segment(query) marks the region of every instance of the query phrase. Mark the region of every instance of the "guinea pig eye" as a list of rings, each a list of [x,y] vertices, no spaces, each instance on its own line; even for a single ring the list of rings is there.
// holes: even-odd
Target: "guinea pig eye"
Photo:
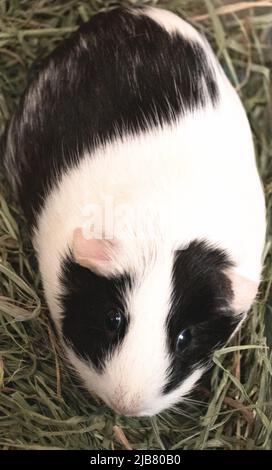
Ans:
[[[190,344],[192,337],[190,329],[183,329],[179,334],[176,341],[176,353],[178,354],[180,353]]]
[[[112,311],[108,313],[106,319],[106,327],[109,332],[113,333],[119,330],[123,321],[123,316],[121,312],[117,311]]]

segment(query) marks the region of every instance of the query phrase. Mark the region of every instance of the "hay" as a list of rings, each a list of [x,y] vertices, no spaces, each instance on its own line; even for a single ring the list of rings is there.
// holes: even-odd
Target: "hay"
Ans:
[[[0,1],[0,115],[1,131],[26,83],[27,72],[34,60],[48,53],[62,38],[75,29],[77,24],[90,18],[94,13],[117,4],[158,4],[193,18],[196,25],[207,34],[227,74],[239,92],[247,110],[255,137],[259,170],[263,180],[267,199],[269,227],[265,255],[265,268],[260,294],[244,327],[229,346],[214,354],[215,367],[192,398],[174,412],[165,412],[154,418],[135,419],[119,417],[81,389],[64,363],[49,320],[33,255],[27,236],[23,216],[12,198],[1,171],[0,184],[0,435],[0,448],[5,449],[114,449],[121,448],[156,449],[272,449],[272,411],[271,388],[272,368],[270,350],[272,343],[272,310],[271,287],[272,278],[271,225],[272,191],[272,106],[270,73],[272,62],[272,1],[236,2],[171,0],[167,1],[110,1],[40,0]]]

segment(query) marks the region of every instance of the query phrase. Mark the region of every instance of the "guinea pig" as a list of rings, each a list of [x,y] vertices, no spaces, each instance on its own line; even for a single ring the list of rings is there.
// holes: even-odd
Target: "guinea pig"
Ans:
[[[245,111],[236,92],[226,77],[206,39],[187,22],[169,11],[150,7],[128,8],[121,7],[96,15],[65,40],[39,65],[7,127],[4,138],[4,166],[25,214],[38,261],[46,300],[67,357],[89,391],[96,394],[118,413],[131,416],[153,415],[177,404],[191,391],[211,365],[214,351],[228,342],[247,314],[256,296],[261,277],[262,257],[265,235],[265,208],[263,190],[257,170],[252,137]]]

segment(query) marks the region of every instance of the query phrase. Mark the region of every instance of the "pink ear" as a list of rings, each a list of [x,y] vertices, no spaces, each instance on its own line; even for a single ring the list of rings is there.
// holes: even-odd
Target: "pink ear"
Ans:
[[[258,291],[258,283],[247,278],[241,275],[233,270],[231,270],[228,274],[231,281],[233,290],[234,296],[232,304],[233,309],[238,313],[247,312],[250,308],[253,303]]]
[[[92,239],[86,239],[81,228],[76,228],[73,235],[73,240],[72,251],[76,262],[82,266],[96,271],[105,272],[110,271],[111,263],[111,257],[110,255],[115,243],[114,240],[100,239],[90,238]]]

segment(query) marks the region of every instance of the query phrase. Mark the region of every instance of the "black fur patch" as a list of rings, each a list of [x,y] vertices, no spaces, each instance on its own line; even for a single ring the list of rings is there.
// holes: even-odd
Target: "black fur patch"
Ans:
[[[125,315],[126,318],[117,334],[113,334],[108,331],[106,327],[106,318],[108,313],[112,311],[124,311],[125,306],[123,300],[125,291],[131,287],[132,281],[128,275],[112,278],[112,279],[97,275],[86,268],[82,267],[74,262],[71,258],[67,258],[63,263],[62,268],[62,284],[64,292],[60,298],[60,303],[65,314],[63,320],[62,327],[62,331],[65,342],[70,346],[81,356],[91,361],[98,371],[102,371],[105,359],[121,344],[127,330],[129,323],[129,316]]]
[[[233,265],[224,251],[212,247],[202,241],[192,241],[187,249],[176,252],[173,269],[173,295],[172,308],[167,321],[168,344],[172,359],[168,382],[163,389],[166,394],[181,384],[183,380],[187,378],[197,365],[208,364],[215,349],[225,344],[241,319],[234,316],[229,307],[233,294],[230,281],[223,271]],[[180,331],[189,328],[192,334],[191,343],[178,357],[175,353],[176,341]]]
[[[158,24],[147,16],[134,14],[126,8],[118,8],[112,11],[98,14],[62,43],[39,68],[25,94],[11,122],[9,132],[12,143],[6,150],[6,167],[17,179],[19,197],[30,224],[35,225],[36,213],[40,211],[47,190],[55,184],[65,168],[75,165],[87,148],[91,153],[94,148],[102,142],[108,141],[118,134],[136,133],[175,119],[186,111],[205,106],[208,100],[215,104],[218,98],[218,89],[204,50],[201,46],[176,34],[171,36]],[[9,165],[9,159],[12,154],[16,162],[16,169]]]

